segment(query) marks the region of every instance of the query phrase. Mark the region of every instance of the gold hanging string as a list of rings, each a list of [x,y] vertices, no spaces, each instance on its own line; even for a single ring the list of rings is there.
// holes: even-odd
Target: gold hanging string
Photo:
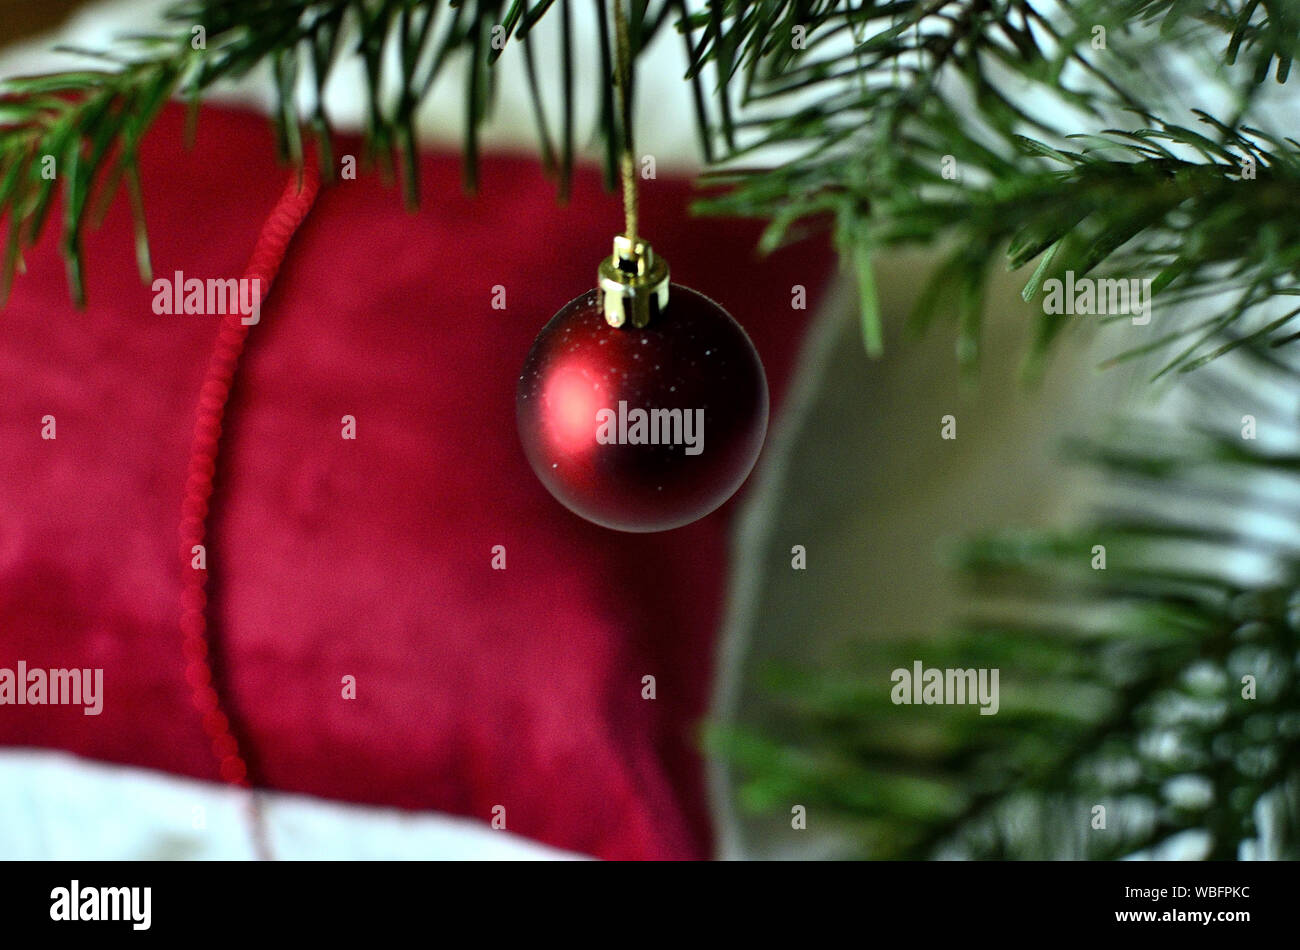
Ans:
[[[613,327],[643,328],[668,306],[670,282],[668,265],[638,234],[638,201],[633,140],[632,57],[627,0],[612,0],[616,51],[615,88],[618,95],[621,127],[621,146],[620,165],[625,215],[625,233],[614,238],[612,255],[600,262],[597,277],[606,322]]]
[[[625,234],[630,241],[637,241],[638,201],[635,171],[631,83],[632,73],[627,0],[613,0],[613,15],[615,27],[616,65],[615,85],[618,95],[621,120],[622,147],[620,165],[626,225]]]

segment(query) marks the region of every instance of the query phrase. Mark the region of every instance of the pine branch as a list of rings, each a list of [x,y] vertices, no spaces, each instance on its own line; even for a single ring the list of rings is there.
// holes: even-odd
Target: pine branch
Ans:
[[[0,85],[0,218],[9,221],[4,259],[0,267],[0,302],[21,264],[21,252],[35,243],[45,227],[56,188],[61,187],[65,209],[63,248],[74,300],[84,302],[81,244],[91,204],[106,204],[119,183],[126,181],[138,232],[137,249],[141,273],[147,280],[150,269],[139,190],[137,154],[141,138],[168,99],[176,94],[197,103],[215,83],[244,77],[260,66],[271,70],[277,99],[274,116],[280,153],[296,162],[304,161],[304,130],[314,135],[323,174],[332,175],[331,123],[325,104],[324,88],[341,61],[354,56],[363,66],[368,156],[378,164],[398,167],[407,203],[418,202],[418,112],[437,79],[459,58],[466,71],[465,175],[467,188],[476,186],[480,128],[490,115],[495,89],[493,66],[510,45],[524,46],[544,161],[558,175],[561,197],[566,192],[575,154],[573,61],[582,54],[569,40],[569,0],[512,1],[508,8],[499,0],[247,0],[191,0],[168,11],[166,30],[124,38],[113,51],[68,50],[98,60],[103,68],[5,80]],[[557,10],[565,25],[560,70],[565,79],[559,148],[553,145],[527,37],[545,15]],[[613,181],[617,136],[609,89],[601,87],[601,134],[609,144],[605,151],[607,177]],[[634,3],[635,32],[643,45],[667,22],[668,2],[653,13]],[[297,87],[301,78],[312,92],[303,106]]]
[[[988,262],[1005,253],[1011,267],[1037,265],[1027,291],[1066,271],[1153,279],[1165,320],[1134,352],[1178,344],[1169,367],[1192,369],[1219,352],[1212,335],[1239,326],[1242,339],[1289,342],[1292,316],[1278,305],[1294,281],[1296,142],[1268,133],[1259,115],[1259,82],[1288,79],[1297,44],[1300,0],[1073,0],[1049,17],[1028,0],[704,0],[645,0],[632,5],[637,50],[670,25],[683,37],[702,145],[715,168],[703,180],[713,191],[699,210],[768,218],[764,250],[827,226],[859,279],[865,343],[876,354],[882,341],[871,270],[876,249],[905,243],[956,246],[923,299],[914,326],[932,323],[942,301],[955,303],[959,358],[972,367],[978,359]],[[215,84],[265,66],[275,80],[277,140],[284,155],[303,161],[305,133],[313,136],[324,173],[331,173],[330,123],[322,92],[338,64],[351,56],[363,63],[368,155],[383,167],[397,167],[408,204],[419,201],[417,117],[437,78],[458,61],[466,71],[465,184],[475,186],[481,127],[491,114],[496,64],[511,46],[522,46],[542,159],[565,196],[575,157],[573,61],[582,55],[610,65],[605,30],[590,51],[572,39],[569,0],[283,0],[189,0],[170,11],[167,30],[126,39],[99,58],[103,68],[0,83],[0,218],[8,220],[0,292],[44,228],[57,186],[64,193],[63,248],[74,298],[83,301],[81,236],[120,182],[126,184],[136,222],[140,270],[150,272],[135,156],[141,136],[170,95],[198,100]],[[1168,117],[1179,84],[1164,69],[1169,48],[1187,50],[1212,75],[1220,68],[1238,104],[1232,116],[1199,114],[1204,130]],[[607,83],[595,89],[607,184],[615,180],[619,117]],[[557,14],[562,41],[558,71],[537,62],[528,35],[550,14]],[[1067,321],[1055,317],[1038,323],[1028,365],[1034,370]],[[559,76],[563,103],[558,117],[546,115],[540,90],[546,76]],[[1217,311],[1205,299],[1217,285],[1236,296]],[[1248,179],[1240,164],[1249,156],[1258,175]]]
[[[1208,858],[1300,856],[1300,664],[1300,532],[1300,457],[1263,450],[1234,430],[1193,429],[1132,421],[1105,441],[1073,450],[1108,474],[1113,486],[1094,525],[1062,535],[1004,534],[966,544],[961,564],[975,584],[971,620],[949,636],[858,641],[818,669],[772,668],[761,679],[782,709],[760,734],[744,727],[713,730],[713,747],[732,758],[743,777],[740,800],[754,811],[787,816],[792,803],[802,803],[823,827],[838,823],[863,857],[1119,858],[1179,838]],[[1244,346],[1204,377],[1192,411],[1197,419],[1235,418],[1246,386],[1269,411],[1267,423],[1295,441],[1293,402],[1270,406],[1255,387],[1295,393],[1300,372],[1256,347]],[[969,705],[895,705],[891,700],[891,669],[911,669],[915,660],[935,669],[1000,669],[1000,709],[982,717]],[[1093,826],[1097,804],[1106,808],[1106,828]],[[1104,545],[1105,566],[1098,570],[1096,545]]]
[[[782,34],[793,6],[775,1],[736,19],[743,101],[766,110],[740,125],[751,134],[722,156],[721,167],[704,178],[720,191],[698,205],[705,212],[759,216],[771,221],[763,246],[770,249],[825,222],[860,275],[874,247],[907,244],[955,246],[913,320],[917,329],[929,325],[941,301],[956,303],[959,357],[970,366],[977,361],[988,263],[1009,248],[1008,266],[1039,265],[1028,290],[1067,271],[1151,279],[1163,296],[1157,301],[1166,323],[1184,323],[1182,306],[1229,270],[1223,289],[1242,291],[1239,300],[1212,323],[1215,331],[1261,313],[1295,280],[1288,255],[1263,246],[1275,237],[1285,248],[1296,214],[1285,192],[1295,174],[1297,144],[1251,127],[1260,82],[1274,61],[1279,82],[1286,78],[1300,4],[1276,2],[1261,16],[1257,3],[1107,2],[1069,4],[1053,19],[1022,0],[932,0],[875,5],[827,4],[806,15],[808,46],[793,50]],[[1240,110],[1228,119],[1196,113],[1206,127],[1201,133],[1158,115],[1174,105],[1174,84],[1162,70],[1165,48],[1217,50],[1203,65],[1210,72],[1227,62]],[[1066,319],[1040,320],[1027,367],[1035,372]],[[1264,236],[1237,243],[1211,223],[1237,215],[1254,222]],[[1203,361],[1195,337],[1191,349],[1174,355],[1170,368],[1192,369]],[[1282,341],[1288,319],[1276,321],[1249,334]],[[770,167],[761,158],[779,148],[796,153]],[[728,61],[706,45],[702,57],[721,69]],[[878,349],[879,327],[868,320],[868,350]],[[1188,331],[1165,328],[1164,345],[1176,344]],[[871,308],[869,279],[862,279],[865,311]]]

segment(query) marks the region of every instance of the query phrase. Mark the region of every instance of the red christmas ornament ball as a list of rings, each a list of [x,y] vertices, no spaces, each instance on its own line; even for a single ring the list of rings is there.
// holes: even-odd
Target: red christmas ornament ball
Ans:
[[[707,515],[733,495],[751,471],[764,441],[769,413],[768,385],[760,359],[744,330],[721,306],[696,291],[672,284],[667,305],[645,328],[613,327],[606,322],[599,293],[594,290],[568,303],[541,331],[530,350],[518,382],[516,406],[518,429],[526,456],[540,480],[561,503],[580,516],[605,527],[630,532],[660,531],[682,526]]]

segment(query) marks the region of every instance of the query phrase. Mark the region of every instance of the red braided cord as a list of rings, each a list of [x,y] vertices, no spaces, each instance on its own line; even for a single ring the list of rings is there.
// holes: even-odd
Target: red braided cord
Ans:
[[[223,780],[238,786],[249,787],[248,769],[212,681],[206,615],[208,570],[193,568],[194,546],[204,544],[223,417],[236,369],[251,326],[245,324],[237,307],[223,317],[199,397],[179,531],[183,578],[180,625],[187,664],[185,676],[192,690],[192,701],[201,717]],[[313,162],[306,161],[300,174],[295,173],[264,225],[243,277],[260,282],[260,297],[264,301],[293,236],[310,209],[319,189],[319,177]]]

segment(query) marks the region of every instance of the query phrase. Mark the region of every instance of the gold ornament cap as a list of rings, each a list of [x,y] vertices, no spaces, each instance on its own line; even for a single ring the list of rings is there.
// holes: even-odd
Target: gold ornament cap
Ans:
[[[598,269],[598,286],[602,296],[605,320],[610,326],[618,328],[627,325],[640,329],[648,325],[654,315],[666,309],[669,296],[669,269],[666,260],[655,255],[649,244],[639,239],[620,235],[614,238],[612,255],[601,262]]]

